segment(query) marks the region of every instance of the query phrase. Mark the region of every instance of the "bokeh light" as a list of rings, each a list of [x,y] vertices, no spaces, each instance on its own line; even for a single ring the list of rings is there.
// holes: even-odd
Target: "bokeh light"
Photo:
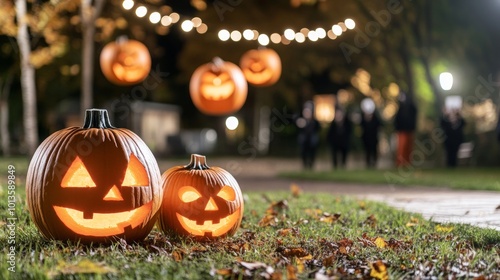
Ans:
[[[208,30],[208,26],[204,23],[203,23],[198,27],[196,29],[199,34],[203,34],[207,32]]]
[[[295,32],[291,29],[286,29],[284,32],[284,36],[287,40],[291,41],[294,40],[295,36]]]
[[[134,1],[132,0],[124,0],[122,4],[122,5],[125,10],[129,10],[133,8],[134,5]]]
[[[301,33],[299,32],[295,34],[295,40],[299,43],[303,43],[305,40],[305,36]]]
[[[198,27],[202,24],[202,22],[201,18],[197,17],[194,17],[191,21],[193,25],[193,27],[197,28]]]
[[[349,18],[344,21],[346,27],[351,30],[355,28],[356,25],[354,20],[353,20]]]
[[[339,36],[343,33],[342,28],[342,27],[336,24],[337,25],[333,25],[331,31],[332,29],[332,32],[337,36]]]
[[[170,18],[172,19],[172,23],[177,23],[180,19],[180,15],[178,13],[174,12],[170,14]]]
[[[242,36],[241,32],[236,30],[235,30],[231,32],[230,36],[233,41],[237,42],[241,40]]]
[[[224,29],[223,29],[218,32],[218,36],[221,41],[226,41],[230,38],[230,34],[228,30]]]
[[[186,32],[188,32],[192,30],[194,26],[191,20],[186,20],[184,21],[183,21],[181,25],[181,29]]]
[[[326,36],[326,32],[324,28],[317,28],[315,31],[318,38],[321,39],[325,38]]]
[[[172,24],[172,19],[168,16],[163,16],[161,19],[161,24],[164,26],[170,26],[168,25]]]
[[[260,34],[258,37],[258,41],[260,45],[264,46],[268,45],[270,40],[269,41],[269,37],[265,34]]]
[[[154,12],[150,14],[149,19],[151,23],[155,24],[159,22],[160,22],[161,18],[161,17],[160,13],[156,12]]]
[[[246,40],[252,40],[254,35],[252,30],[248,29],[246,29],[245,31],[244,29],[243,36]]]
[[[271,42],[273,42],[275,44],[279,44],[281,41],[281,35],[277,33],[272,33],[274,34],[271,34],[270,38]]]
[[[147,13],[147,8],[144,6],[139,6],[136,10],[135,12],[137,16],[141,18],[145,16]]]
[[[229,130],[233,130],[237,129],[238,125],[239,125],[239,121],[236,117],[232,116],[231,116],[227,118],[225,122],[226,128]]]

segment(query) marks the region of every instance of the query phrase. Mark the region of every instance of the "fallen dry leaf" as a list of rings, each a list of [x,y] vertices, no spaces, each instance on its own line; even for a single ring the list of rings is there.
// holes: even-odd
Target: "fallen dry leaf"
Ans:
[[[269,279],[274,280],[281,280],[283,279],[283,275],[281,271],[276,271],[271,274],[271,278]]]
[[[379,260],[378,261],[371,263],[369,263],[370,269],[370,276],[377,279],[384,280],[388,280],[389,278],[386,265],[385,265],[383,261]]]
[[[297,268],[292,265],[287,265],[287,279],[291,280],[295,280],[298,279],[296,274],[297,270]]]
[[[439,232],[446,232],[446,233],[450,232],[455,228],[452,226],[442,226],[438,224],[438,225],[435,226],[436,231]]]
[[[238,263],[243,267],[250,270],[254,270],[260,268],[267,268],[268,266],[267,264],[260,262],[251,262],[239,261]]]
[[[305,209],[305,213],[309,216],[315,219],[319,219],[319,216],[322,215],[323,211],[320,209]]]
[[[300,236],[300,233],[298,228],[283,228],[285,229],[280,229],[277,231],[277,235],[280,236],[289,236],[287,235],[296,236]]]
[[[381,237],[377,237],[374,242],[376,246],[376,247],[381,248],[385,248],[387,246],[387,242]]]
[[[329,223],[333,223],[337,221],[340,217],[342,215],[337,213],[335,214],[323,213],[323,216],[318,220],[321,222]]]
[[[347,255],[350,247],[342,246],[340,246],[339,249],[339,253],[344,254],[342,255]]]
[[[335,262],[336,258],[335,259],[335,255],[332,254],[327,257],[323,259],[322,264],[323,266],[328,267],[333,266]]]
[[[286,200],[281,200],[277,202],[273,202],[266,211],[266,213],[280,213],[287,209],[288,209],[288,201]]]
[[[183,260],[185,253],[186,252],[180,249],[175,249],[172,253],[172,258],[177,262],[179,262]]]
[[[296,263],[297,271],[299,274],[303,273],[305,270],[305,261],[301,259],[296,259]]]
[[[366,224],[367,224],[373,227],[374,226],[375,226],[377,222],[377,218],[372,214],[366,218],[365,223]]]
[[[359,205],[361,210],[366,210],[366,202],[364,201],[359,201],[358,204]]]
[[[215,273],[218,275],[224,276],[228,276],[232,275],[233,271],[233,270],[229,268],[224,268],[226,269],[219,269],[215,270]]]
[[[290,186],[290,190],[292,194],[292,196],[296,198],[299,197],[302,192],[302,190],[297,184],[293,183]]]
[[[288,258],[293,257],[297,257],[299,258],[308,256],[310,254],[303,248],[293,248],[279,247],[275,250],[279,253]]]
[[[261,227],[270,226],[274,226],[278,223],[277,218],[275,214],[266,214],[258,223],[258,225]]]
[[[74,264],[67,263],[61,260],[55,269],[56,270],[49,273],[50,278],[60,275],[87,274],[109,274],[107,273],[113,274],[117,273],[116,269],[107,266],[103,263],[97,263],[87,259],[83,259]]]

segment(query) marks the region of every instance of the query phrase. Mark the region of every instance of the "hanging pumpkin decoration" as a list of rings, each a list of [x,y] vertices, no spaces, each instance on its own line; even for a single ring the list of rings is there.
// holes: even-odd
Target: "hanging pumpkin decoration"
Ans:
[[[232,63],[224,61],[217,57],[210,63],[202,65],[195,70],[191,77],[190,84],[190,96],[195,106],[203,113],[209,115],[226,115],[237,111],[242,107],[246,100],[248,88],[247,83],[243,74],[239,67]]]
[[[233,235],[239,227],[243,216],[243,197],[238,184],[232,175],[224,169],[217,167],[209,167],[206,163],[206,158],[202,155],[192,154],[189,165],[170,168],[162,175],[164,192],[162,207],[160,211],[159,226],[166,234],[175,233],[186,236],[190,236],[196,239],[211,239]]]
[[[153,227],[161,204],[162,193],[161,184],[161,174],[155,158],[144,142],[130,130],[111,127],[106,110],[93,109],[87,110],[83,127],[72,127],[61,130],[51,135],[38,147],[28,168],[26,187],[28,208],[35,224],[45,237],[60,240],[79,240],[83,242],[106,242],[118,237],[131,241],[144,239]]]
[[[280,78],[282,67],[280,57],[274,50],[265,48],[253,49],[248,51],[243,54],[240,60],[240,66],[248,82],[256,86],[269,86],[277,82]]]
[[[144,80],[149,74],[151,66],[151,59],[150,54],[146,46],[140,42],[135,40],[130,40],[124,37],[119,37],[116,41],[108,44],[104,47],[100,55],[100,64],[103,74],[109,81],[118,85],[131,85],[136,84]]]

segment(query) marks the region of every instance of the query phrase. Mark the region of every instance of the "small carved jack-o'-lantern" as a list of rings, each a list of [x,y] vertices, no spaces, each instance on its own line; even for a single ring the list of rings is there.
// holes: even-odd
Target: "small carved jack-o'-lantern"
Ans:
[[[160,211],[159,226],[166,233],[175,233],[200,239],[206,238],[210,239],[233,235],[239,227],[243,216],[243,200],[241,191],[238,184],[232,175],[222,168],[206,166],[205,156],[193,154],[189,165],[170,168],[162,175],[164,194],[162,206]]]
[[[245,52],[240,59],[240,66],[248,82],[256,86],[268,86],[277,82],[281,74],[281,61],[279,55],[273,50],[264,48],[262,49],[255,49]]]
[[[246,80],[238,66],[230,62],[226,62],[219,58],[214,58],[213,62],[202,65],[195,70],[190,81],[190,96],[195,106],[202,112],[209,115],[227,115],[239,110],[245,102],[247,95],[248,88]]]
[[[62,240],[79,240],[83,242],[106,242],[118,237],[131,241],[143,239],[151,231],[160,207],[162,194],[160,173],[156,160],[147,146],[137,135],[126,129],[119,129],[111,126],[106,110],[93,109],[87,110],[83,127],[73,127],[61,130],[48,137],[37,149],[29,166],[26,185],[28,207],[33,221],[45,237]]]
[[[151,66],[151,58],[148,50],[146,46],[140,42],[135,40],[129,40],[123,37],[119,37],[116,41],[108,44],[104,47],[100,55],[100,64],[103,74],[109,81],[118,85],[130,85],[138,83],[144,80],[149,74]]]

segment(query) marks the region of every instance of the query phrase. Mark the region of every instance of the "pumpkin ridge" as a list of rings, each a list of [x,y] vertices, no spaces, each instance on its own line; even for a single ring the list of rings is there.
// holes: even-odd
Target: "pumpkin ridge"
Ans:
[[[129,130],[116,128],[70,127],[53,133],[42,142],[33,156],[28,168],[26,184],[27,204],[32,219],[44,237],[62,240],[69,239],[85,242],[107,242],[116,237],[121,237],[131,241],[143,239],[150,232],[156,221],[162,198],[161,175],[156,160],[146,144],[135,134]],[[134,226],[124,228],[122,233],[105,236],[97,234],[93,236],[90,226],[88,235],[72,231],[56,213],[52,206],[59,205],[72,209],[71,205],[80,207],[77,201],[87,197],[90,209],[83,212],[84,219],[91,219],[95,212],[91,209],[108,209],[104,212],[112,213],[111,208],[101,208],[106,206],[101,204],[96,208],[90,207],[99,201],[90,200],[96,192],[88,195],[74,196],[84,190],[80,188],[77,192],[67,192],[72,190],[67,188],[64,194],[60,192],[62,178],[68,171],[77,156],[83,158],[82,166],[89,171],[89,175],[103,191],[114,182],[126,200],[127,205],[132,205],[133,209],[127,208],[126,212],[151,202],[151,210],[142,214],[139,220],[121,220],[110,221],[124,224],[131,222]],[[135,156],[145,170],[148,178],[148,185],[143,187],[137,186],[122,192],[120,175],[125,176],[126,169],[122,172],[121,168],[113,170],[113,156],[119,156],[118,167],[126,164],[125,160],[129,161],[131,153]],[[88,164],[99,163],[90,168]],[[94,176],[101,176],[97,182]],[[115,202],[111,207],[118,207]],[[135,164],[138,169],[139,163]],[[66,199],[69,203],[65,204]]]
[[[185,166],[173,166],[162,174],[163,200],[159,215],[158,226],[164,233],[186,235],[196,239],[214,239],[233,235],[240,226],[243,214],[243,198],[239,186],[230,173],[219,167],[202,168],[207,166],[203,155],[192,155],[192,162]],[[226,195],[228,191],[224,188],[230,188],[233,192],[231,199]]]

